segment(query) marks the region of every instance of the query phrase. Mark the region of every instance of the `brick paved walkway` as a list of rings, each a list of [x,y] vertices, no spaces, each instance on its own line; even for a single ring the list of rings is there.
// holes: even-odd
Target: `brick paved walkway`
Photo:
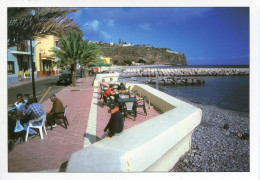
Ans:
[[[108,122],[110,116],[107,105],[102,108],[99,98],[99,90],[91,86],[95,77],[89,77],[87,78],[82,78],[77,81],[78,87],[67,87],[55,95],[63,101],[64,105],[68,105],[67,114],[69,125],[67,130],[61,126],[58,125],[53,131],[47,130],[48,135],[43,135],[44,139],[42,140],[38,137],[28,139],[28,143],[16,144],[16,145],[13,151],[8,154],[8,172],[25,172],[42,171],[40,172],[49,171],[49,172],[56,171],[63,171],[63,168],[66,168],[66,164],[71,154],[99,140],[103,134],[103,130]],[[142,108],[138,109],[138,115],[135,122],[130,115],[125,121],[124,130],[133,126],[160,114],[156,109],[148,109],[148,114],[146,117],[143,113]],[[42,104],[45,112],[49,111],[52,105],[49,99]]]
[[[53,129],[53,131],[47,130],[48,135],[46,136],[44,133],[44,138],[42,141],[39,136],[31,139],[28,139],[27,143],[23,142],[22,144],[16,144],[14,150],[8,154],[8,168],[9,172],[26,172],[46,170],[53,169],[59,169],[64,162],[68,161],[70,154],[79,150],[83,148],[84,137],[86,129],[89,114],[90,110],[90,105],[92,98],[93,93],[93,89],[92,85],[94,77],[90,77],[86,78],[83,78],[77,81],[79,86],[80,87],[67,87],[55,95],[63,101],[64,105],[68,105],[67,112],[67,117],[69,122],[69,126],[67,130],[63,127],[59,126]],[[45,113],[53,106],[49,99],[42,104]]]

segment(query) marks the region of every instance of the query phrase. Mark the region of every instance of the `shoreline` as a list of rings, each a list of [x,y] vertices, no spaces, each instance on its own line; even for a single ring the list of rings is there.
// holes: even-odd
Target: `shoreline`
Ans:
[[[249,114],[249,112],[236,110],[222,107],[217,105],[213,105],[204,103],[197,102],[190,100],[185,99],[185,98],[181,97],[178,97],[178,99],[183,98],[185,102],[187,102],[193,105],[194,103],[194,106],[197,105],[211,106],[216,108],[221,109],[225,111],[230,111],[236,113],[240,113]]]
[[[192,137],[191,145],[191,149],[183,156],[179,160],[170,172],[249,172],[250,170],[249,166],[250,162],[249,148],[250,140],[244,140],[239,138],[235,133],[249,133],[249,113],[230,110],[228,109],[223,109],[215,106],[203,104],[198,104],[190,101],[182,97],[175,97],[193,105],[201,109],[202,109],[202,120],[200,124],[194,131]],[[228,123],[228,128],[224,125]]]

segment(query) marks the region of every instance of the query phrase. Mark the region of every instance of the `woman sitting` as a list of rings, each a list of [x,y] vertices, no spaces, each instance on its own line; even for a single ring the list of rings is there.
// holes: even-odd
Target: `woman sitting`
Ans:
[[[105,81],[105,79],[102,79],[102,82],[99,84],[104,86],[102,87],[108,87],[108,85]]]

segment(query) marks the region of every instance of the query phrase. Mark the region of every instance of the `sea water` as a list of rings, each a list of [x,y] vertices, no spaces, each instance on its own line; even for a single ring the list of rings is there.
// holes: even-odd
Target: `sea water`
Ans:
[[[249,112],[249,76],[214,76],[216,77],[210,76],[202,77],[206,82],[204,86],[200,85],[174,86],[160,86],[159,90],[164,92],[173,96],[177,96],[182,97],[192,102],[205,104],[212,105],[223,108],[243,112]]]
[[[249,112],[249,76],[201,76],[205,81],[205,85],[170,85],[166,86],[160,85],[159,90],[164,92],[175,97],[182,97],[190,101],[197,103],[212,105],[225,109],[243,112]],[[142,83],[142,80],[147,79],[147,77],[138,77],[126,78],[120,77],[119,81],[125,82],[136,83]],[[151,86],[155,88],[155,84],[148,84]],[[223,67],[222,65],[218,67]]]

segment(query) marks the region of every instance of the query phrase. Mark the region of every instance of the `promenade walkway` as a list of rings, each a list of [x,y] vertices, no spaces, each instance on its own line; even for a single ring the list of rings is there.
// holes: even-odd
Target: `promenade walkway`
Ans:
[[[109,119],[110,115],[108,112],[108,107],[106,106],[102,108],[99,98],[99,89],[92,86],[95,77],[88,77],[86,78],[82,78],[77,81],[77,87],[72,87],[68,86],[55,95],[63,101],[64,105],[68,105],[67,112],[67,116],[69,124],[68,129],[66,129],[59,125],[51,131],[52,130],[47,130],[47,135],[43,135],[44,139],[42,141],[39,136],[34,138],[29,139],[26,143],[17,144],[12,152],[8,153],[8,172],[61,172],[65,170],[67,163],[71,154],[101,139],[104,132],[103,131]],[[143,115],[143,111],[141,107],[135,122],[131,116],[125,120],[125,129],[129,128],[160,114],[156,109],[148,109],[148,116]],[[49,99],[41,104],[45,112],[49,111],[52,105]]]

